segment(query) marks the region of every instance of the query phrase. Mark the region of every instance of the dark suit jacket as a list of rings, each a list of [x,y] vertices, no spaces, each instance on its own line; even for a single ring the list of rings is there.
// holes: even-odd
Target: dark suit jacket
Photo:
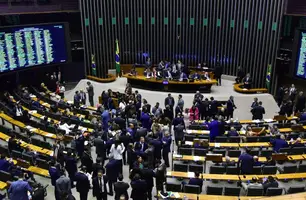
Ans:
[[[264,107],[260,106],[255,106],[257,107],[254,107],[251,111],[253,115],[253,118],[256,119],[261,119],[259,120],[263,119],[263,114],[265,114],[265,110]]]
[[[252,78],[250,76],[247,82],[247,77],[244,78],[243,79],[243,83],[248,82],[248,84],[251,84],[252,82]]]
[[[125,182],[120,181],[115,183],[114,183],[115,199],[115,200],[119,200],[119,199],[121,195],[125,195],[126,199],[128,199],[128,193],[127,191],[129,187],[129,184]]]
[[[94,145],[96,148],[96,154],[103,158],[107,157],[106,156],[106,153],[104,141],[100,138],[95,138],[94,141]]]
[[[73,174],[77,172],[77,162],[75,158],[66,156],[65,159],[65,167],[69,174]]]
[[[78,172],[77,174],[76,172],[75,179],[77,183],[76,184],[76,190],[81,193],[88,193],[90,188],[90,183],[88,177],[86,176],[87,175],[81,172]]]
[[[266,192],[268,188],[277,188],[278,186],[278,182],[276,181],[271,182],[265,181],[267,182],[263,183],[264,192]]]
[[[136,200],[143,200],[147,198],[147,184],[145,180],[139,180],[135,181],[132,181],[131,184],[132,190],[131,194],[131,198],[135,199]]]
[[[305,107],[306,100],[305,96],[298,96],[297,99],[296,104],[296,108],[299,109],[304,109]]]
[[[151,169],[145,168],[147,169],[142,169],[141,171],[141,175],[144,180],[145,180],[147,184],[147,188],[149,189],[153,187],[154,185],[153,176],[154,178],[154,173],[152,169]]]
[[[117,169],[117,161],[113,159],[114,160],[111,160],[107,163],[105,167],[106,169],[106,174],[108,178],[108,180],[115,182],[117,179],[119,173]]]
[[[165,98],[165,103],[164,101],[165,107],[168,105],[171,107],[173,107],[175,105],[175,101],[173,97],[169,97]],[[170,100],[171,98],[172,105],[170,105]]]
[[[228,100],[227,103],[227,111],[231,112],[235,109],[233,108],[237,108],[236,107],[234,103],[234,101]]]
[[[203,181],[202,179],[198,178],[191,178],[189,181],[189,185],[193,185],[198,186],[200,187],[200,191],[202,191]]]
[[[92,181],[93,189],[93,195],[95,196],[99,196],[100,194],[99,179],[99,177],[95,177],[95,179],[94,177]],[[107,192],[107,186],[108,180],[107,176],[103,175],[104,187],[104,194],[108,193]]]

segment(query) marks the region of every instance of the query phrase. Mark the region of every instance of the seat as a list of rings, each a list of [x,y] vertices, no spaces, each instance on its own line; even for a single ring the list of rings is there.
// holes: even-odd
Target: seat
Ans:
[[[275,166],[264,166],[262,170],[262,174],[267,175],[272,175],[276,174],[277,170],[277,167]]]
[[[207,190],[206,191],[207,195],[222,195],[223,191],[223,187],[211,186],[207,186]]]
[[[184,191],[185,193],[189,193],[200,194],[200,187],[197,185],[192,185],[186,184],[184,187]]]
[[[189,167],[189,171],[192,172],[196,172],[203,173],[203,169],[204,169],[203,165],[198,165],[190,164]]]
[[[207,149],[196,149],[198,148],[194,149],[194,156],[206,156],[206,155],[208,151]]]
[[[185,141],[192,141],[197,137],[195,135],[185,134]]]
[[[240,137],[238,136],[232,136],[228,138],[229,142],[234,143],[240,143]]]
[[[280,148],[279,153],[285,153],[290,154],[291,152],[291,148]]]
[[[246,141],[249,142],[257,142],[258,141],[258,137],[256,136],[248,136],[247,138],[246,136]]]
[[[215,138],[215,142],[218,143],[223,143],[227,142],[228,138],[225,136],[218,136]]]
[[[168,191],[177,192],[181,192],[182,191],[181,184],[175,183],[168,183],[167,181],[166,186],[166,190]]]
[[[213,152],[215,154],[222,154],[223,157],[225,157],[226,151],[226,149],[214,149]]]
[[[239,172],[238,167],[234,166],[229,166],[227,167],[226,168],[226,174],[238,174]]]
[[[0,154],[2,155],[9,156],[8,147],[6,146],[0,145]]]
[[[270,136],[262,136],[258,137],[259,139],[258,138],[259,142],[270,142],[271,138]]]
[[[239,150],[229,150],[227,155],[230,157],[239,157],[241,155],[241,151]]]
[[[223,166],[211,166],[210,168],[210,172],[208,173],[213,174],[224,174],[225,172],[225,167]]]
[[[292,186],[294,187],[289,187],[288,191],[287,189],[287,194],[292,194],[296,193],[303,192],[305,191],[305,187],[303,186]]]
[[[49,170],[47,169],[49,169],[49,165],[47,161],[39,158],[36,159],[37,166],[41,168]]]
[[[268,188],[266,192],[266,196],[275,196],[282,195],[283,189],[284,188]]]
[[[240,196],[240,192],[241,188],[239,187],[225,187],[224,190],[224,195],[227,196]]]
[[[187,172],[188,170],[188,165],[186,164],[179,164],[175,163],[174,166],[174,171]]]
[[[262,188],[248,188],[247,191],[247,195],[245,196],[262,196],[264,191]]]
[[[262,157],[271,157],[273,152],[273,150],[262,150],[260,154]]]
[[[192,148],[180,148],[179,151],[180,154],[183,155],[192,155]]]
[[[32,156],[25,153],[22,154],[22,160],[23,158],[26,162],[27,161],[31,163],[33,163],[33,157]]]
[[[198,135],[196,136],[200,139],[204,139],[209,140],[209,135],[208,134],[206,135]]]
[[[306,164],[300,164],[297,172],[306,172]]]
[[[258,156],[259,154],[259,150],[251,150],[250,153],[250,155],[254,156]]]
[[[297,171],[297,166],[293,165],[291,166],[282,166],[284,167],[280,170],[282,174],[283,173],[287,173],[285,174],[290,173],[296,173]]]
[[[305,147],[295,147],[291,149],[291,154],[294,155],[300,155],[304,153],[305,149]]]
[[[292,139],[295,140],[299,137],[300,137],[300,133],[291,133],[287,136],[286,140],[288,140],[288,141]]]
[[[13,179],[12,175],[10,173],[0,170],[0,180],[3,182],[12,181]]]
[[[262,167],[260,166],[253,166],[253,174],[260,175],[262,172]]]
[[[22,158],[22,152],[14,150],[12,150],[12,157],[16,159],[18,158]]]

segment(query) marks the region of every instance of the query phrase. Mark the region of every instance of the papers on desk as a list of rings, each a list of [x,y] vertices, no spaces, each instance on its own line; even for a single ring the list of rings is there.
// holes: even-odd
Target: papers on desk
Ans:
[[[30,132],[34,132],[38,130],[36,128],[32,128],[28,130],[32,131]]]
[[[198,160],[199,162],[200,158],[199,156],[195,156],[194,155],[193,160],[197,162]]]
[[[185,144],[188,145],[193,145],[193,142],[191,141],[185,141]]]
[[[255,120],[252,120],[252,123],[261,123],[261,120],[257,120],[259,119]]]
[[[190,134],[194,131],[189,129],[188,129],[187,128],[186,133]]]
[[[195,175],[194,172],[187,172],[188,179],[189,178],[194,178]]]
[[[45,102],[46,103],[41,104],[44,106],[47,106],[49,104]]]
[[[174,154],[173,157],[176,158],[182,158],[183,156],[178,154]]]
[[[49,93],[50,96],[55,96],[55,93],[51,92],[53,93]]]
[[[264,119],[265,122],[270,123],[275,121],[272,119]]]
[[[88,107],[85,105],[80,106],[81,108],[86,109]]]
[[[30,94],[30,96],[29,94],[30,98],[36,98],[36,95]]]
[[[246,134],[246,130],[241,130],[240,133],[245,135]]]
[[[32,114],[36,114],[37,112],[37,110],[30,110],[29,113]]]
[[[220,147],[220,143],[215,143],[215,147],[218,148]]]
[[[52,156],[54,156],[54,151],[51,151],[50,156],[54,157]]]
[[[51,137],[55,134],[49,133],[44,136],[48,137]]]
[[[241,89],[245,91],[249,89],[246,88]]]
[[[84,143],[85,146],[87,146],[89,142],[86,140]]]
[[[73,104],[73,101],[67,101],[68,104]]]
[[[25,128],[29,130],[33,128],[32,126],[26,126]]]
[[[178,192],[175,192],[171,193],[171,197],[172,196],[176,198],[180,198],[180,194]]]
[[[40,119],[44,119],[45,116],[41,116]]]
[[[166,175],[169,176],[171,176],[171,171],[167,171]]]

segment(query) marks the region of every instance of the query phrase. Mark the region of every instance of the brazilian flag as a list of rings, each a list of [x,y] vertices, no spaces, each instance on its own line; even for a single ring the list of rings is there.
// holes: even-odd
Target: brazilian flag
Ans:
[[[92,54],[91,57],[91,65],[92,69],[91,67],[92,71],[92,75],[95,76],[97,75],[96,70],[95,57],[96,56]]]
[[[269,64],[267,69],[266,82],[266,86],[268,90],[270,89],[270,85],[271,75],[272,66],[273,65]]]
[[[116,43],[116,48],[115,52],[116,50],[115,61],[116,71],[119,76],[121,70],[120,69],[120,63],[119,48],[119,43],[117,38]]]

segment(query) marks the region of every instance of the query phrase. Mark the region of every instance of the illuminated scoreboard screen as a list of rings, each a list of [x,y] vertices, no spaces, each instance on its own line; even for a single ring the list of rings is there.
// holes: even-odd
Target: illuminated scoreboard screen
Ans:
[[[66,23],[62,23],[58,24],[45,24],[21,26],[8,27],[0,28],[0,73],[15,70],[23,69],[34,66],[39,66],[51,64],[56,64],[65,63],[70,60],[70,48],[68,48],[68,27]]]
[[[297,53],[296,70],[296,76],[306,79],[306,31],[300,31],[299,34],[298,48],[299,48]]]

